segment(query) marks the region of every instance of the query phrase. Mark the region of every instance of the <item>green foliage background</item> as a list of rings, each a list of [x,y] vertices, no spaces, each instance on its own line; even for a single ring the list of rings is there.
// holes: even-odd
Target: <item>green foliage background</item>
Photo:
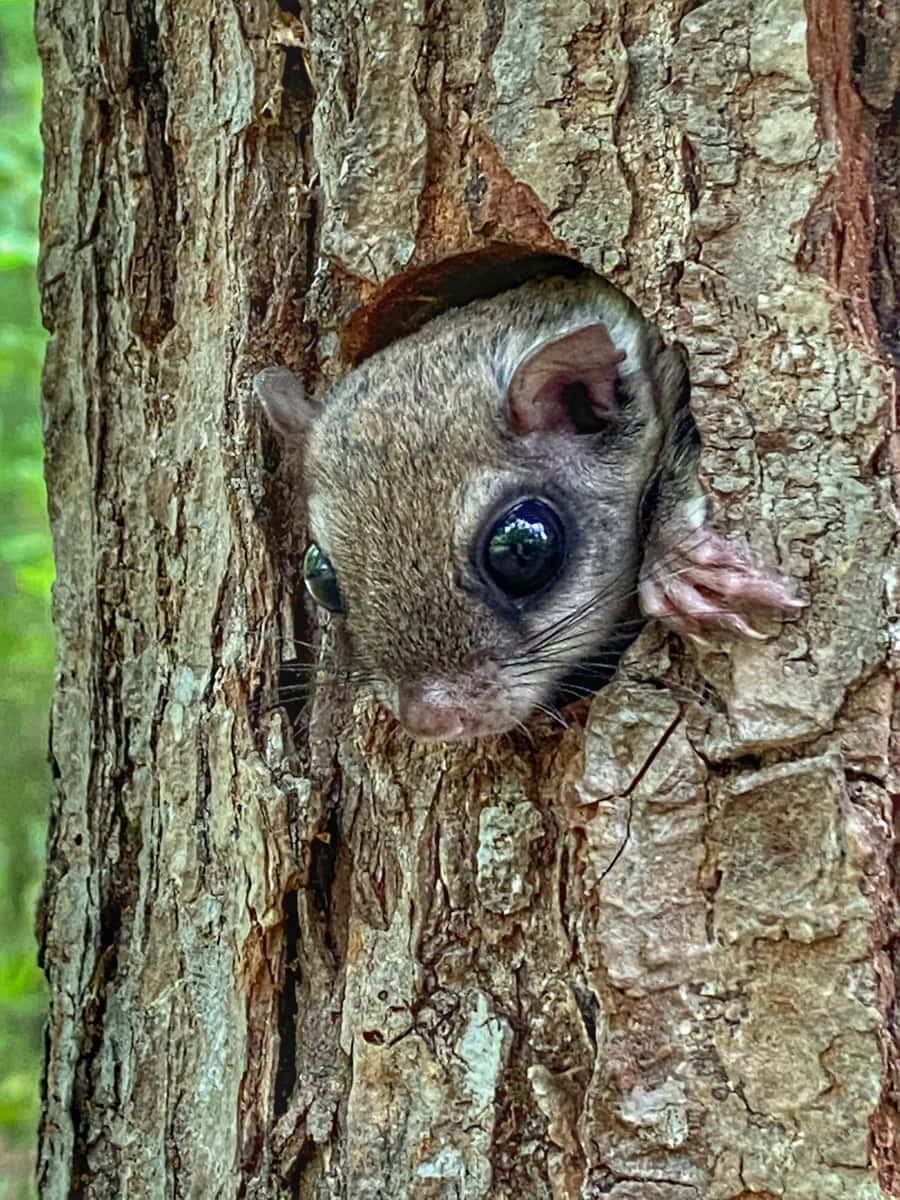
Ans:
[[[34,913],[41,882],[50,779],[47,761],[47,728],[54,659],[48,602],[53,573],[42,470],[39,380],[46,335],[41,327],[36,282],[37,226],[41,166],[39,65],[33,37],[31,0],[0,0],[0,728],[3,746],[0,776],[0,1198],[34,1196],[31,1178],[38,1111],[42,1021],[47,999],[44,980],[35,960]]]

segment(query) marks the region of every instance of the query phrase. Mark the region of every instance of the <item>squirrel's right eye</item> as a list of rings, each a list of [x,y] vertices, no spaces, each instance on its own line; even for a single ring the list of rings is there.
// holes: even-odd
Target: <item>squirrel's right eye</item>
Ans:
[[[302,571],[306,588],[317,604],[333,612],[344,612],[344,606],[338,585],[335,571],[328,559],[316,544],[312,543],[304,555]]]

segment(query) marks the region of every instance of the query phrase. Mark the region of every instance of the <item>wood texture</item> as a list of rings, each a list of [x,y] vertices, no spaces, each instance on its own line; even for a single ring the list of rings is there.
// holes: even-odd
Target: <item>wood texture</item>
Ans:
[[[58,565],[59,676],[51,726],[56,785],[40,936],[52,994],[39,1177],[43,1197],[247,1197],[583,1200],[867,1200],[900,1193],[895,957],[896,665],[889,634],[897,609],[895,374],[897,64],[889,13],[867,0],[736,0],[538,4],[515,0],[295,3],[39,0],[36,29],[45,69],[42,291],[51,340],[45,375],[47,478]],[[687,349],[706,483],[723,521],[801,584],[811,606],[769,643],[688,646],[648,625],[609,686],[560,728],[449,749],[413,745],[383,712],[324,688],[294,734],[278,700],[279,658],[303,657],[309,632],[297,578],[303,539],[295,462],[265,431],[249,403],[249,377],[268,361],[286,362],[320,390],[341,373],[340,334],[353,312],[400,271],[499,241],[573,256],[608,276]]]

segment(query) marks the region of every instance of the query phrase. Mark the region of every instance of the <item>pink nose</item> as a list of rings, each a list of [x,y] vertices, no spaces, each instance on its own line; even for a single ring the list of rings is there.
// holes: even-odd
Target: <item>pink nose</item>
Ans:
[[[399,698],[399,719],[407,731],[415,737],[437,739],[451,739],[464,736],[465,722],[463,709],[450,705],[443,705],[426,700],[419,695],[408,695],[401,691]]]

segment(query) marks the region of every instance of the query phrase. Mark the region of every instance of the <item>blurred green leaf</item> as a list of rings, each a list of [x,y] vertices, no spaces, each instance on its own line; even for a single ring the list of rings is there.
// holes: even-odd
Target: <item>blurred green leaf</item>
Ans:
[[[46,544],[46,539],[43,530],[32,530],[0,536],[0,560],[8,565],[13,564],[18,565],[27,564],[36,560],[43,554]]]
[[[33,239],[23,232],[7,231],[0,236],[0,270],[10,270],[24,266],[37,264],[37,247]]]
[[[21,591],[29,596],[42,599],[50,594],[55,576],[55,568],[52,554],[46,554],[43,558],[26,563],[20,566],[15,575],[17,585]]]
[[[42,977],[34,953],[21,951],[5,955],[0,961],[0,1001],[21,1001],[23,997],[27,998],[29,1006],[36,987],[40,986]],[[28,1011],[34,1011],[30,1006]]]
[[[0,726],[4,733],[4,769],[0,778],[0,1198],[35,1196],[32,1171],[39,1100],[41,1033],[47,988],[37,962],[33,931],[34,909],[41,881],[50,779],[46,759],[47,725],[54,650],[49,622],[49,594],[53,573],[42,471],[39,384],[45,337],[41,327],[35,275],[41,158],[39,127],[40,73],[32,31],[32,0],[0,0],[0,119],[4,131],[0,152],[0,399],[0,679]]]

